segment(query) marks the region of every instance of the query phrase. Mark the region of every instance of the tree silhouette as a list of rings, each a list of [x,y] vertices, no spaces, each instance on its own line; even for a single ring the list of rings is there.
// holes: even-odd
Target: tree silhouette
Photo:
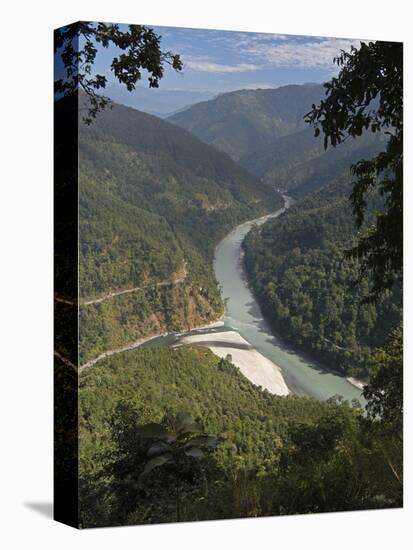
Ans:
[[[180,507],[181,490],[188,478],[188,459],[189,458],[189,467],[192,468],[191,463],[194,460],[199,462],[206,458],[207,454],[215,449],[220,441],[218,437],[202,433],[199,426],[194,422],[189,414],[179,414],[175,417],[170,417],[162,424],[151,423],[140,427],[137,431],[137,435],[147,441],[147,461],[139,479],[143,482],[150,473],[156,468],[168,465],[172,467],[173,475],[175,479],[176,511],[176,521],[181,521]]]
[[[110,66],[111,71],[121,84],[125,85],[128,91],[134,90],[138,81],[142,78],[142,69],[148,73],[149,88],[158,88],[160,79],[164,76],[165,65],[171,66],[174,70],[179,71],[183,68],[179,55],[161,49],[161,36],[157,35],[152,29],[142,25],[129,25],[127,31],[121,31],[118,24],[111,24],[87,22],[78,22],[63,28],[57,29],[54,36],[54,50],[55,56],[59,56],[64,69],[64,77],[58,79],[54,82],[56,94],[65,96],[77,92],[80,88],[88,96],[90,104],[87,115],[83,120],[89,125],[98,113],[105,108],[110,99],[97,93],[106,87],[107,77],[101,74],[93,74],[92,70],[99,47],[108,48],[111,44],[120,50],[120,54],[114,57]]]
[[[376,350],[371,359],[371,364],[372,370],[369,382],[365,387],[363,392],[364,396],[368,401],[366,409],[369,415],[373,418],[382,420],[389,424],[393,425],[402,439],[403,409],[403,331],[401,323],[390,334],[383,347]]]
[[[110,454],[110,462],[107,473],[111,480],[109,490],[115,497],[117,504],[114,512],[121,515],[113,520],[122,523],[127,515],[135,510],[140,502],[150,497],[153,509],[150,513],[163,515],[172,501],[176,516],[176,521],[182,521],[181,506],[184,497],[190,499],[197,498],[202,492],[207,483],[208,456],[213,452],[221,441],[221,438],[204,433],[199,425],[193,421],[191,415],[184,413],[166,415],[161,422],[144,422],[145,413],[121,402],[117,407],[112,423],[112,432],[117,450]]]
[[[360,279],[367,276],[373,281],[369,299],[376,301],[385,290],[393,286],[394,281],[401,278],[403,258],[402,244],[403,204],[403,44],[384,42],[362,43],[359,49],[352,47],[349,53],[342,51],[341,55],[334,60],[340,68],[339,76],[324,85],[326,89],[326,97],[305,116],[306,121],[315,127],[315,136],[324,133],[324,147],[330,144],[335,147],[350,137],[354,138],[369,130],[373,132],[382,131],[389,136],[386,151],[369,160],[362,160],[352,166],[352,173],[356,178],[350,198],[357,225],[360,230],[364,222],[369,194],[375,190],[384,198],[384,208],[376,217],[375,223],[362,232],[357,244],[348,254],[360,261]]]

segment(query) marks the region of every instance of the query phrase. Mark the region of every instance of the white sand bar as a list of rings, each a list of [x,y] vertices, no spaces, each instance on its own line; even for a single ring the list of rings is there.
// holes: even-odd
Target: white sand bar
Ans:
[[[361,390],[363,390],[366,383],[353,377],[346,377],[346,380],[352,385],[357,388]]]
[[[226,358],[228,354],[231,355],[233,364],[238,367],[242,374],[254,384],[266,389],[273,394],[281,396],[287,395],[290,393],[279,367],[261,354],[238,333],[234,331],[226,331],[214,333],[185,336],[179,340],[179,344],[196,344],[203,345],[209,348],[213,353],[222,358]]]

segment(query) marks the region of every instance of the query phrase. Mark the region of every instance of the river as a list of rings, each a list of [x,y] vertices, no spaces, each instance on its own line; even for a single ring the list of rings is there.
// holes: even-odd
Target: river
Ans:
[[[245,236],[254,224],[260,225],[266,221],[268,216],[240,225],[221,241],[216,250],[214,265],[216,276],[221,288],[226,307],[224,326],[237,331],[261,353],[280,367],[287,384],[293,393],[304,395],[324,400],[336,394],[342,395],[346,399],[350,400],[354,398],[360,399],[362,393],[344,378],[328,371],[284,344],[270,329],[263,317],[259,306],[247,284],[242,264],[242,253],[241,244]],[[286,208],[290,207],[290,199],[285,196]],[[280,216],[285,209],[275,213],[272,217]]]
[[[292,393],[313,397],[320,400],[325,400],[337,394],[343,396],[346,400],[359,399],[362,403],[361,393],[359,389],[347,382],[345,378],[331,372],[295,351],[292,346],[285,345],[270,329],[263,317],[259,306],[247,284],[242,264],[242,241],[253,225],[260,225],[270,218],[280,216],[290,205],[290,198],[285,196],[285,208],[271,215],[247,222],[238,226],[226,237],[219,244],[216,249],[214,264],[215,273],[225,301],[225,308],[224,327],[199,331],[193,331],[184,334],[223,332],[222,330],[235,330],[262,354],[268,359],[279,366],[287,384]],[[178,341],[182,334],[156,338],[147,343],[145,347],[156,345],[161,343],[170,344]]]

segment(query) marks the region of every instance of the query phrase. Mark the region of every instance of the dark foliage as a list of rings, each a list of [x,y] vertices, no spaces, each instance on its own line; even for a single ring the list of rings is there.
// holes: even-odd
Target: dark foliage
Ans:
[[[164,75],[165,65],[170,65],[173,69],[179,71],[183,68],[179,55],[161,49],[161,37],[148,27],[141,25],[129,25],[127,31],[121,31],[119,24],[112,24],[88,22],[78,22],[55,31],[54,40],[54,48],[55,56],[59,56],[64,67],[65,77],[55,80],[55,93],[65,96],[81,91],[88,95],[90,101],[84,121],[89,125],[98,113],[108,105],[109,99],[97,93],[106,87],[107,77],[103,74],[97,74],[93,73],[93,67],[99,47],[108,48],[111,44],[119,50],[119,55],[113,58],[110,69],[121,85],[123,83],[128,91],[134,90],[137,82],[142,78],[142,70],[148,72],[148,83],[150,88],[159,88],[159,81]]]
[[[250,233],[244,243],[246,267],[250,281],[266,315],[277,331],[290,342],[304,350],[330,367],[344,374],[366,378],[369,374],[369,358],[372,350],[383,342],[392,327],[401,320],[401,290],[399,286],[385,293],[377,303],[362,303],[365,297],[369,295],[370,289],[366,281],[356,284],[358,269],[357,261],[346,258],[345,251],[357,237],[347,197],[351,186],[340,180],[315,194],[310,195],[279,218]],[[380,197],[376,197],[374,208],[380,207]]]
[[[82,527],[145,523],[215,519],[376,508],[401,506],[402,500],[400,480],[401,448],[390,432],[378,428],[377,423],[364,418],[362,413],[336,398],[324,403],[307,398],[274,396],[254,386],[230,363],[201,348],[172,349],[164,347],[136,351],[114,357],[82,374],[80,382],[80,400],[81,460],[80,464],[81,520]],[[194,422],[185,411],[190,411]]]
[[[370,160],[361,160],[353,165],[352,171],[357,178],[353,186],[351,201],[358,228],[362,227],[366,214],[369,195],[376,189],[384,199],[383,209],[377,214],[375,222],[366,227],[350,254],[360,261],[360,278],[366,277],[374,281],[369,299],[377,300],[383,291],[392,287],[394,282],[401,279],[403,258],[403,62],[403,44],[384,42],[361,43],[359,50],[353,47],[349,53],[344,52],[335,60],[340,69],[339,76],[325,84],[326,96],[307,116],[307,121],[316,128],[315,135],[324,134],[324,145],[337,146],[350,137],[360,136],[368,130],[385,133],[389,136],[387,149]]]
[[[371,366],[371,374],[369,384],[365,387],[364,395],[368,401],[367,410],[372,417],[382,419],[395,427],[402,438],[403,411],[403,332],[401,324],[393,330],[382,347],[378,348],[372,356],[370,360]]]

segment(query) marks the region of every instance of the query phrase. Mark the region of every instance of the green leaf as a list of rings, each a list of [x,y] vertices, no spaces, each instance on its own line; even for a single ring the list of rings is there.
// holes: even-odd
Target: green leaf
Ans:
[[[144,479],[154,468],[159,467],[173,460],[172,454],[167,454],[169,455],[164,455],[156,457],[147,462],[147,463],[144,470],[139,477],[140,479]]]
[[[147,453],[148,458],[149,457],[154,457],[165,454],[166,453],[171,452],[171,449],[169,445],[165,443],[161,442],[152,445],[149,449]]]
[[[200,449],[195,447],[193,448],[187,449],[185,450],[185,454],[194,458],[201,459],[205,457],[205,455],[203,451]]]
[[[147,425],[141,426],[137,428],[137,433],[140,437],[150,439],[155,438],[162,439],[166,439],[168,435],[167,431],[163,425],[155,423],[148,423]]]
[[[200,446],[204,447],[213,448],[217,446],[219,442],[219,438],[215,436],[214,436],[202,435],[204,436],[200,436],[192,438],[184,447],[189,448],[195,446]]]
[[[182,433],[196,433],[199,429],[197,425],[193,420],[190,414],[185,413],[181,413],[177,415],[176,421],[177,419],[176,428],[177,432]]]

